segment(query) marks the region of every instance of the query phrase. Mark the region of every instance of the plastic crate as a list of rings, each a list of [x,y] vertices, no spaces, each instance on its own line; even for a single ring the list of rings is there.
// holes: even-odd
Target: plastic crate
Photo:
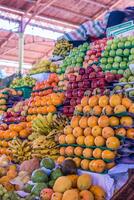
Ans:
[[[23,87],[19,87],[13,88],[18,91],[22,91],[23,93],[23,98],[26,99],[30,98],[32,91],[32,87],[24,86]]]

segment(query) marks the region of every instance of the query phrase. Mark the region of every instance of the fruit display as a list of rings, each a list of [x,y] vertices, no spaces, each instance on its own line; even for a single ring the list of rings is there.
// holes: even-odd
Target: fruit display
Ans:
[[[29,76],[26,76],[22,78],[17,78],[13,80],[10,86],[11,88],[24,87],[24,86],[33,87],[35,85],[36,81],[37,80]]]
[[[56,56],[54,55],[59,56],[60,56],[64,58],[64,57],[68,55],[71,50],[73,49],[73,45],[70,43],[68,43],[70,42],[64,39],[61,40],[57,41],[54,47],[53,55]]]
[[[59,93],[52,93],[46,96],[40,97],[39,96],[29,99],[29,103],[28,104],[29,108],[28,111],[28,115],[46,114],[51,113],[55,113],[57,111],[57,107],[63,104],[64,100],[64,95],[65,94],[57,92]],[[29,118],[29,116],[26,117]]]
[[[104,71],[110,71],[116,74],[123,74],[124,72],[124,70],[128,69],[129,65],[134,59],[134,47],[133,49],[134,41],[134,37],[132,36],[127,36],[129,37],[116,38],[112,40],[108,40],[107,43],[106,49],[105,50],[102,54],[101,63]]]
[[[18,138],[13,139],[10,143],[9,141],[9,148],[11,152],[13,161],[16,163],[18,163],[22,162],[26,160],[30,160],[32,157],[32,147],[29,141],[27,140],[22,140]]]
[[[47,136],[47,134],[49,138],[49,136],[53,137],[56,137],[58,133],[59,135],[61,130],[62,133],[64,128],[68,123],[68,119],[67,117],[63,115],[58,113],[56,114],[49,113],[49,114],[44,116],[40,115],[37,116],[32,122],[32,129],[33,133],[28,137],[31,141],[32,140],[39,138],[37,137],[42,135]]]
[[[119,78],[119,83],[114,84],[114,86],[113,90],[117,92],[119,91],[121,94],[121,92],[126,94],[126,96],[131,97],[129,98],[134,97],[133,84],[134,86],[134,76],[131,71],[130,69],[126,69],[123,74],[123,76],[120,80]],[[128,90],[130,91],[127,91]]]
[[[14,107],[7,109],[7,111],[4,115],[3,120],[4,123],[8,123],[8,124],[16,122],[15,123],[25,122],[26,120],[27,112],[28,110],[27,101],[21,101],[16,104],[12,106]]]
[[[33,91],[37,91],[41,92],[41,90],[52,88],[56,86],[57,86],[57,84],[59,81],[58,75],[54,73],[53,73],[49,75],[48,80],[43,81],[41,82],[37,82],[34,88],[33,87]]]
[[[82,99],[80,104],[76,106],[75,110],[76,116],[73,116],[71,120],[70,125],[67,125],[64,129],[64,134],[59,136],[59,142],[61,147],[60,152],[61,157],[59,159],[63,159],[63,160],[67,157],[72,157],[75,162],[76,162],[78,167],[80,167],[85,170],[89,170],[95,172],[100,173],[104,172],[107,168],[107,163],[114,163],[115,158],[117,149],[120,147],[121,143],[117,136],[132,138],[134,138],[133,125],[133,117],[129,116],[128,112],[132,111],[133,104],[130,99],[122,95],[114,94],[109,97],[105,95],[101,96],[90,96],[92,97],[84,96]],[[126,112],[127,114],[122,115]],[[79,158],[79,163],[77,163],[78,161]]]
[[[83,65],[85,68],[90,65],[96,62],[98,62],[101,56],[102,51],[104,51],[107,43],[107,38],[103,38],[105,39],[96,40],[95,42],[91,43],[90,48],[87,52],[86,55],[84,59]]]
[[[59,73],[65,73],[67,67],[70,66],[74,67],[79,66],[80,68],[83,64],[84,59],[86,52],[89,48],[89,44],[87,43],[83,43],[85,44],[81,45],[77,48],[72,49],[72,50],[69,55],[70,56],[65,57],[65,59],[64,59],[62,64],[59,67],[57,71]]]
[[[1,131],[0,129],[0,139],[2,139],[9,140],[15,138],[13,137],[27,138],[31,133],[31,123],[29,122],[20,122],[22,123],[15,124],[11,124],[5,128],[7,129],[5,130],[3,130],[3,127]]]
[[[79,75],[71,74],[69,77],[69,82],[67,88],[67,90],[65,94],[66,98],[64,103],[64,107],[63,111],[67,116],[71,116],[73,114],[75,106],[78,104],[80,104],[81,100],[84,95],[85,91],[87,91],[88,89],[87,95],[90,96],[94,94],[98,94],[102,95],[106,93],[109,93],[109,90],[107,90],[107,86],[112,82],[119,79],[122,76],[118,75],[115,75],[109,72],[105,73],[103,73],[101,67],[99,67],[95,65],[91,66],[93,67],[87,67],[87,69],[81,68],[79,70]]]
[[[33,68],[29,70],[29,74],[32,75],[41,73],[46,72],[56,72],[58,67],[55,63],[48,60],[41,60],[40,62],[36,64]]]
[[[6,88],[0,92],[0,113],[2,114],[6,113],[4,112],[6,111],[19,101],[23,100],[22,93],[21,91],[17,91],[13,89],[10,89]]]

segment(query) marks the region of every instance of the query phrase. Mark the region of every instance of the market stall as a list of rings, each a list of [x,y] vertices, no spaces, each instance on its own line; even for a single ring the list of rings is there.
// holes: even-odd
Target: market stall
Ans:
[[[51,50],[52,55],[44,57],[44,55],[38,58],[38,62],[34,63],[25,75],[20,77],[15,75],[6,87],[1,87],[0,94],[0,199],[3,200],[122,200],[125,196],[125,200],[133,200],[133,193],[134,145],[134,48],[134,38],[133,34],[134,28],[133,20],[114,27],[107,29],[107,36],[101,39],[97,37],[94,41],[77,43],[68,41],[64,39],[58,39]],[[19,61],[19,73],[22,72],[25,49],[25,38],[21,37],[31,18],[22,27],[20,38]],[[36,5],[38,9],[37,14],[41,11],[37,0]],[[50,6],[54,3],[50,1]],[[1,86],[5,86],[2,81]]]

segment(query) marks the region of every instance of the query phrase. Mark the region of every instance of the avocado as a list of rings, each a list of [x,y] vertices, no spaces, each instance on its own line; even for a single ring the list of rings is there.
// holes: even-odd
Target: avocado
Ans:
[[[53,180],[55,180],[60,177],[64,175],[63,174],[60,168],[58,168],[54,170],[53,169],[50,175],[50,179]]]
[[[24,191],[28,193],[31,193],[31,191],[34,186],[35,185],[32,185],[28,183],[24,186]]]
[[[42,160],[40,164],[41,167],[46,167],[44,168],[51,169],[52,170],[55,166],[55,162],[50,158],[46,158],[42,159]]]
[[[53,188],[55,181],[56,180],[50,180],[48,184],[49,187],[52,188]]]
[[[48,182],[48,177],[46,173],[42,170],[40,169],[35,170],[32,174],[31,179],[31,180],[36,183],[47,182]]]
[[[36,196],[39,196],[42,189],[47,188],[47,184],[45,183],[36,183],[32,189],[31,193]]]

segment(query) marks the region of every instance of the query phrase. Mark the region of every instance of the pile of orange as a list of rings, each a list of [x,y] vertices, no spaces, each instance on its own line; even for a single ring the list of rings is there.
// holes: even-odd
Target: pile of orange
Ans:
[[[11,139],[13,139],[15,137],[26,138],[32,133],[31,122],[22,122],[18,124],[13,124],[9,125],[9,127],[6,131],[2,131],[1,129],[0,133],[0,139],[8,139],[6,140]]]
[[[119,117],[113,115],[116,113],[122,113],[127,111],[133,113],[134,113],[134,105],[130,99],[122,96],[123,95],[116,95],[116,94],[109,97],[105,96],[94,96],[90,97],[86,96],[81,100],[81,104],[76,106],[76,110],[79,112],[83,112],[86,114],[82,116],[73,116],[70,124],[64,128],[64,134],[59,137],[59,144],[61,144],[60,155],[58,162],[63,161],[67,157],[75,157],[72,159],[76,160],[77,165],[83,169],[90,170],[96,172],[103,172],[107,167],[107,163],[104,161],[108,160],[111,161],[108,166],[109,168],[114,166],[114,158],[115,160],[117,150],[120,146],[120,141],[117,136],[117,135],[129,137],[134,139],[134,128],[131,128],[133,124],[133,118],[129,116],[125,116]],[[123,127],[114,129],[119,125]],[[68,147],[63,147],[65,143]],[[92,161],[91,162],[90,158],[95,160]],[[129,126],[130,128],[125,128]],[[97,166],[96,162],[98,164],[98,168]],[[75,146],[72,145],[75,144]]]
[[[51,73],[48,79],[48,80],[43,81],[41,82],[37,82],[34,88],[32,89],[35,90],[41,90],[46,88],[53,87],[57,86],[58,81],[59,83],[59,79],[57,75],[58,74],[53,73],[52,74]]]
[[[56,112],[56,107],[61,104],[63,103],[64,99],[64,94],[62,93],[54,93],[50,94],[46,96],[41,97],[37,96],[33,98],[30,99],[30,101],[28,105],[29,105],[28,114],[32,115],[41,114],[48,114],[49,112],[54,113],[52,112]]]

